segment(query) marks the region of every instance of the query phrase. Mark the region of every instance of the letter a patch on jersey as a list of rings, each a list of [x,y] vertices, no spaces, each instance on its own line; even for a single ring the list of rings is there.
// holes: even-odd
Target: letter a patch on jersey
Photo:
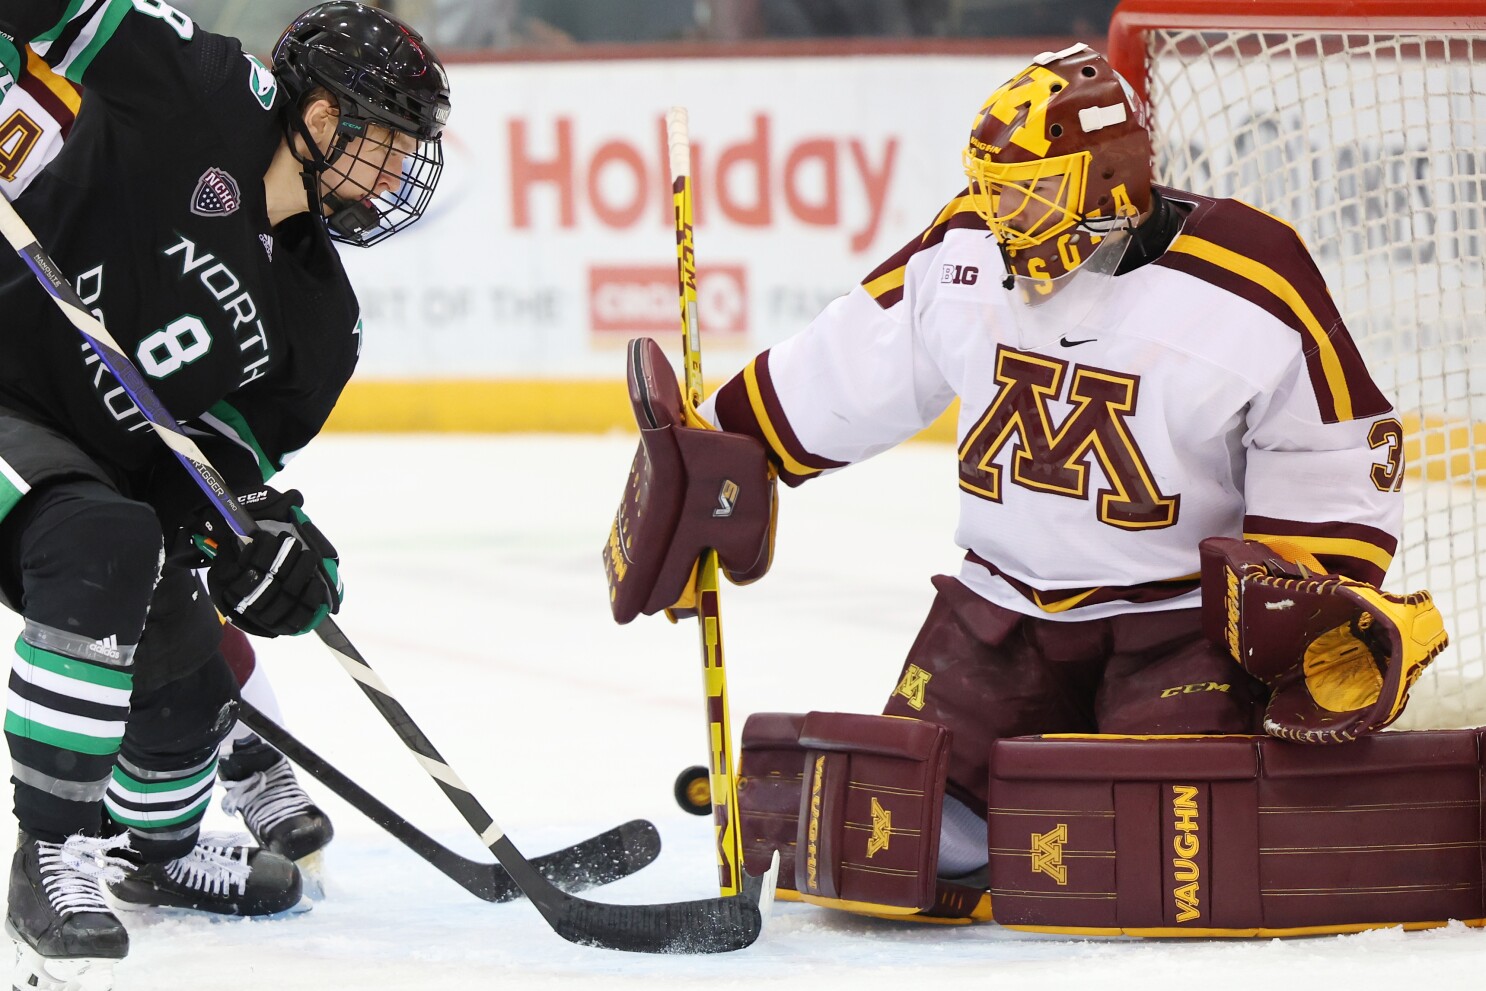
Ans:
[[[214,167],[207,170],[199,180],[192,197],[191,212],[199,216],[208,217],[226,216],[235,212],[241,205],[241,195],[239,187],[235,179],[223,170]]]

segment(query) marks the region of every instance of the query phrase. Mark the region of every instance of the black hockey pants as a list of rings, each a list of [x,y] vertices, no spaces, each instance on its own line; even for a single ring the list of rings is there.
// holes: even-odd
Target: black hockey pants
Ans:
[[[236,685],[217,648],[221,635],[220,621],[195,576],[182,568],[163,567],[161,525],[151,506],[127,498],[100,480],[76,479],[45,481],[26,493],[0,523],[0,594],[25,619],[10,677],[5,729],[11,757],[17,820],[26,833],[55,842],[75,833],[129,830],[133,847],[149,860],[168,860],[191,850],[213,786],[217,745],[232,725]]]

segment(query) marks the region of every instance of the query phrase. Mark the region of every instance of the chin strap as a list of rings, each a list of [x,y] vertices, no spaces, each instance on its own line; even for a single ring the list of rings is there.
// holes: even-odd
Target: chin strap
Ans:
[[[337,137],[328,156],[320,150],[301,115],[290,113],[287,118],[291,141],[291,150],[302,165],[301,176],[305,188],[309,210],[313,215],[325,217],[327,225],[337,234],[352,240],[358,239],[363,232],[378,225],[381,219],[381,213],[365,199],[348,201],[332,192],[321,193],[321,176],[342,156],[352,136],[338,126]],[[309,151],[308,157],[300,156],[292,141],[295,132],[301,137]],[[331,212],[326,215],[327,206]]]

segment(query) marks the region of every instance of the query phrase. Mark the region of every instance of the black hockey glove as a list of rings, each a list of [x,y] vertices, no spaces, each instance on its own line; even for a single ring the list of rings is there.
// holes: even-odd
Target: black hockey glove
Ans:
[[[299,635],[313,630],[327,615],[337,612],[343,596],[336,550],[301,510],[302,495],[294,489],[283,493],[267,488],[239,499],[247,511],[259,522],[259,532],[245,545],[219,520],[205,521],[193,542],[211,561],[207,579],[211,596],[218,610],[244,632],[259,636]]]

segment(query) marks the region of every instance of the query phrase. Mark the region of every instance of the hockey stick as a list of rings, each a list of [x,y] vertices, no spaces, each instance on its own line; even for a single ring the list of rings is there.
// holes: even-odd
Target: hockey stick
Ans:
[[[699,632],[709,733],[710,791],[716,835],[716,853],[720,892],[724,897],[738,893],[743,875],[742,841],[737,819],[737,791],[725,673],[717,553],[709,547],[698,561],[694,599]],[[685,107],[671,107],[666,120],[673,194],[687,413],[695,418],[703,388],[692,207],[688,113]]]
[[[576,943],[637,952],[723,952],[749,946],[760,933],[762,918],[756,896],[649,905],[610,905],[585,900],[559,890],[520,853],[329,616],[315,630],[379,712],[551,926],[562,937]],[[29,267],[63,313],[91,346],[164,442],[192,475],[241,540],[248,541],[258,524],[243,509],[215,468],[175,421],[114,338],[80,298],[9,202],[0,196],[0,231]]]
[[[471,860],[452,851],[418,829],[245,700],[238,701],[240,720],[311,776],[441,872],[478,898],[491,902],[506,902],[522,897],[522,891],[500,865]],[[661,848],[660,838],[652,823],[638,818],[566,848],[532,859],[532,865],[552,883],[568,892],[609,883],[633,874],[655,860]]]

